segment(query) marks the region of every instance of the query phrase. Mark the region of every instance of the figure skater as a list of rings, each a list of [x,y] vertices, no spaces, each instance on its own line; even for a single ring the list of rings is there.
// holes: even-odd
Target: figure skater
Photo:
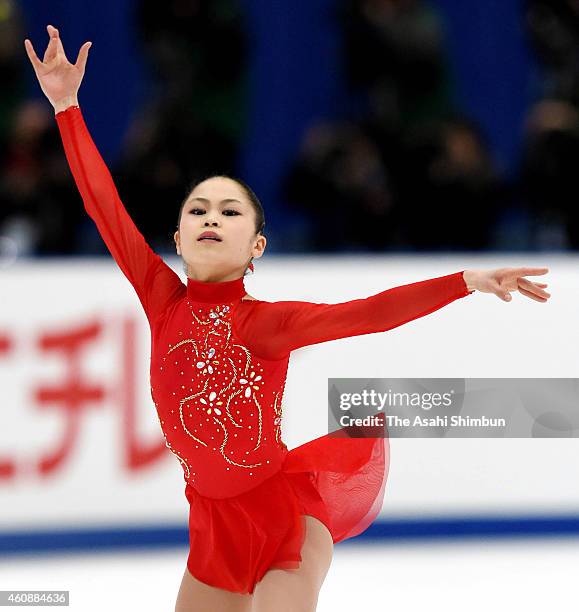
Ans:
[[[195,184],[182,203],[174,236],[177,254],[183,258],[187,279],[186,284],[148,245],[123,206],[109,172],[86,127],[77,96],[85,70],[90,42],[82,44],[75,65],[68,62],[57,29],[48,25],[49,42],[42,62],[27,38],[25,47],[42,89],[54,109],[68,163],[86,209],[115,260],[136,291],[151,329],[150,391],[166,443],[182,466],[189,509],[189,553],[175,608],[176,612],[313,611],[333,556],[333,544],[362,533],[380,512],[389,462],[387,436],[361,437],[329,433],[289,451],[281,437],[283,395],[290,353],[300,347],[347,337],[385,331],[426,315],[477,290],[510,302],[512,290],[542,303],[550,297],[544,285],[523,277],[546,274],[548,268],[506,268],[491,270],[466,270],[385,290],[373,296],[335,304],[260,300],[245,293],[244,276],[266,249],[264,212],[256,195],[243,181],[223,175],[212,176]]]

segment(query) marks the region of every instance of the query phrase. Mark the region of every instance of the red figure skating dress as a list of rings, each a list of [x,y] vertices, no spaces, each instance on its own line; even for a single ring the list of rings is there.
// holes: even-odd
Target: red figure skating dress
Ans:
[[[353,537],[367,528],[381,510],[389,461],[387,437],[355,438],[325,435],[289,451],[280,436],[284,387],[291,351],[305,346],[346,337],[385,331],[432,312],[469,293],[461,272],[393,288],[369,297],[336,304],[283,301],[242,300],[246,294],[243,279],[214,283],[187,279],[187,284],[150,248],[124,208],[110,174],[89,133],[78,105],[55,115],[68,161],[86,209],[118,265],[135,289],[148,320],[151,333],[150,389],[167,446],[182,465],[189,511],[190,550],[186,565],[193,576],[210,585],[241,593],[252,593],[256,584],[270,568],[299,568],[305,532],[305,514],[314,516],[327,527],[335,543]]]

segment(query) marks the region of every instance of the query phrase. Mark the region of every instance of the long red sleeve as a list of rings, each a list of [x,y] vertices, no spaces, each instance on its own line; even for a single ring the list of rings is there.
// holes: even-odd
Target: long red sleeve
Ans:
[[[347,337],[386,331],[433,312],[455,300],[470,294],[461,272],[391,288],[370,297],[334,304],[294,301],[262,302],[256,304],[252,316],[242,317],[240,323],[241,332],[258,355],[271,359],[278,358],[300,347]]]
[[[88,214],[94,221],[102,238],[119,267],[133,286],[140,300],[150,324],[154,321],[185,287],[179,277],[149,246],[133,222],[120,199],[111,175],[91,137],[78,106],[71,106],[55,116],[61,135],[66,157]]]

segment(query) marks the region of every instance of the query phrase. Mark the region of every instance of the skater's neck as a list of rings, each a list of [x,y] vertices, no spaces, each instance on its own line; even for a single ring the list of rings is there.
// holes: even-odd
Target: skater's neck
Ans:
[[[216,282],[204,281],[197,280],[187,277],[187,296],[189,300],[203,302],[229,302],[243,297],[246,293],[243,276],[233,280]]]

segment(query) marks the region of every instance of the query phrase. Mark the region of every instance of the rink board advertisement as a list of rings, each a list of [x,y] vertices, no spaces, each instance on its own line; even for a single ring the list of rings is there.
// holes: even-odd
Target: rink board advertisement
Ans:
[[[188,509],[181,466],[165,445],[149,387],[150,343],[148,323],[133,288],[114,263],[105,257],[92,260],[47,260],[36,263],[15,263],[2,269],[2,306],[0,310],[0,376],[2,395],[0,423],[0,533],[41,530],[186,526]],[[421,318],[388,331],[317,344],[292,352],[283,402],[283,439],[290,449],[328,431],[328,379],[513,379],[577,378],[579,334],[566,323],[577,318],[572,308],[577,296],[574,258],[541,257],[540,264],[550,266],[554,296],[548,306],[515,297],[511,304],[478,292]],[[459,438],[401,436],[390,440],[391,456],[385,499],[379,521],[429,520],[433,518],[556,516],[579,517],[579,444],[572,436]],[[262,301],[293,300],[332,303],[367,297],[389,288],[466,269],[522,264],[518,258],[495,257],[467,258],[278,258],[270,255],[245,282],[248,293]],[[163,257],[186,281],[176,257]],[[576,427],[577,411],[568,415]]]

